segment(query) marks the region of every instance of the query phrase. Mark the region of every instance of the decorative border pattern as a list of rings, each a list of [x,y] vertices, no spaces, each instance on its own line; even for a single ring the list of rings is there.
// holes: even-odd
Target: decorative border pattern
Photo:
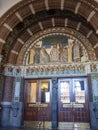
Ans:
[[[44,64],[38,65],[34,65],[30,66],[32,65],[26,66],[16,66],[9,64],[5,66],[5,68],[4,75],[8,76],[17,77],[32,78],[49,77],[56,77],[54,76],[58,77],[73,76],[78,76],[76,75],[80,76],[79,75],[81,76],[86,75],[90,73],[98,73],[98,61],[94,62],[80,63],[62,64],[58,63],[53,64],[49,64],[43,65]]]

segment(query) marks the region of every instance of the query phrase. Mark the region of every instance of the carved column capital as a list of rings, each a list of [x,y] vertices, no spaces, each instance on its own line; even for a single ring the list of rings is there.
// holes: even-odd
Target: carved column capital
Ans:
[[[54,86],[57,82],[57,78],[53,77],[55,78],[52,78],[52,83]]]

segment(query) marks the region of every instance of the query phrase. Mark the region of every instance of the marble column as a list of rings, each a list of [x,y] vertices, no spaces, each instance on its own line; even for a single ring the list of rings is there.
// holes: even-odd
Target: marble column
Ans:
[[[57,111],[58,101],[57,103],[58,99],[58,82],[57,78],[53,78],[52,81],[52,129],[56,129],[58,126],[58,116],[57,118],[58,114],[58,109]]]
[[[1,114],[1,126],[5,127],[8,126],[9,126],[10,114],[10,110],[12,97],[13,87],[13,77],[11,77],[5,76],[4,78],[3,93],[3,98],[1,104],[2,109]]]
[[[23,124],[23,102],[24,88],[23,90],[24,84],[24,79],[20,77],[16,77],[15,83],[14,96],[14,100],[11,104],[10,120],[10,126],[19,127],[21,127]]]
[[[90,107],[90,120],[91,130],[98,130],[98,102],[90,102],[89,109]]]

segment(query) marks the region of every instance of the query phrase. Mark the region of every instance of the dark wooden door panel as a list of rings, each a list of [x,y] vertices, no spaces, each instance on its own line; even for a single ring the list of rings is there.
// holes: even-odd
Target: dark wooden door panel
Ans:
[[[51,115],[50,117],[51,113],[51,109],[48,107],[33,107],[31,108],[27,108],[26,107],[24,116],[25,120],[39,121],[51,121]]]
[[[76,122],[89,122],[89,116],[88,111],[85,110],[85,108],[80,109],[82,108],[76,108],[78,109],[73,109],[73,121]]]
[[[88,103],[89,101],[88,96],[89,98],[88,94],[87,79],[85,78],[67,78],[63,79],[59,79],[58,82],[58,104],[57,108],[58,114],[58,122],[89,122],[89,114]],[[26,98],[25,102],[24,119],[30,121],[28,120],[37,121],[52,121],[52,116],[53,114],[51,108],[53,104],[52,103],[51,99],[50,97],[50,102],[46,103],[44,103],[45,99],[45,97],[44,99],[45,94],[43,94],[43,91],[39,90],[40,86],[44,87],[44,84],[47,84],[47,83],[44,79],[43,81],[38,84],[39,86],[35,88],[38,88],[37,92],[36,103],[29,103],[27,98]],[[50,91],[50,96],[52,92],[52,90],[51,89],[49,90],[48,88],[48,93]],[[62,90],[60,90],[60,82],[62,86]],[[43,98],[41,99],[40,91],[43,96]],[[50,85],[49,89],[51,87],[50,83],[48,82],[48,85]],[[79,93],[75,90],[78,89],[79,89]],[[66,87],[64,88],[63,84],[65,84]],[[79,86],[76,84],[80,84],[80,89]],[[26,94],[27,97],[29,94]],[[37,84],[39,81],[36,82],[36,83]],[[29,88],[28,91],[30,92]],[[35,86],[35,81],[34,84]],[[32,82],[31,80],[30,82]],[[54,96],[53,94],[52,96]],[[39,101],[40,99],[40,103]],[[42,101],[42,104],[41,102]]]
[[[60,79],[59,82],[58,91],[59,89],[58,96],[59,94],[58,103],[58,121],[61,122],[89,122],[89,117],[88,100],[88,96],[87,83],[87,79],[85,78],[80,78],[74,79],[76,78],[72,79],[68,78],[69,79]],[[60,87],[64,88],[62,89],[64,90],[60,90]],[[65,91],[64,89],[65,86]],[[75,90],[78,89],[77,91]],[[68,91],[67,93],[65,92]],[[67,94],[69,93],[70,95]],[[78,86],[75,86],[76,85]],[[76,88],[77,87],[79,88]]]
[[[60,116],[59,115],[59,120],[57,121],[62,122],[72,122],[72,112],[71,108],[67,108],[69,109],[61,110],[59,114]]]
[[[51,93],[50,84],[50,80],[42,79],[44,80],[26,80],[25,89],[25,103],[24,116],[24,120],[27,121],[51,121],[51,102],[50,98],[51,100],[50,91]]]

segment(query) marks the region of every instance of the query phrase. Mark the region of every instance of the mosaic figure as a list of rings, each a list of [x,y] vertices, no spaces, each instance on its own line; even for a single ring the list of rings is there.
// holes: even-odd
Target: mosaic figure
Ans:
[[[63,49],[62,44],[59,44],[59,59],[62,63],[62,59]]]
[[[16,70],[16,75],[19,76],[21,74],[21,70],[22,69],[18,68]]]
[[[43,74],[46,74],[46,67],[43,67]]]
[[[30,51],[29,58],[29,64],[34,64],[35,51],[35,49],[33,47]]]
[[[44,70],[41,66],[39,69],[39,73],[42,75]]]
[[[40,63],[40,48],[35,48],[35,52],[34,61],[35,65],[37,63]]]
[[[86,50],[85,51],[82,47],[81,49],[82,53],[81,58],[81,62],[84,62],[88,60],[88,56]]]
[[[80,46],[77,42],[73,47],[73,60],[77,62],[78,61],[80,61]]]
[[[56,74],[57,72],[57,67],[55,65],[53,68],[53,74]]]
[[[42,47],[40,51],[40,63],[48,63],[50,60],[50,58],[45,48]]]
[[[50,67],[46,67],[46,74],[47,76],[50,72]]]
[[[62,66],[58,66],[58,71],[60,74],[64,71],[63,70]]]
[[[35,67],[33,68],[34,72],[33,70],[33,75],[37,75],[38,71],[39,70]]]
[[[77,62],[81,61],[82,62],[87,61],[87,57],[88,57],[87,53],[84,47],[80,45],[80,43],[79,42],[72,39],[73,38],[69,38],[68,37],[67,42],[63,40],[63,43],[62,40],[58,40],[57,42],[55,38],[55,41],[51,41],[54,39],[51,39],[51,40],[43,43],[43,41],[41,41],[36,45],[33,46],[29,52],[29,56],[26,58],[28,58],[27,60],[29,64],[47,64],[51,62],[53,63],[57,62],[70,63],[74,61]]]
[[[92,63],[90,66],[91,72],[97,72],[96,64]]]
[[[79,73],[79,68],[76,64],[75,67],[75,73]]]
[[[30,75],[31,73],[31,68],[30,67],[26,69],[27,75]]]
[[[79,68],[81,73],[84,73],[85,72],[85,68],[84,65],[80,65]]]
[[[13,68],[12,67],[8,67],[8,74],[11,75],[13,74]]]
[[[68,45],[66,46],[68,49],[68,61],[69,63],[72,62],[72,52],[73,42],[75,42],[71,39],[68,39]]]
[[[63,68],[63,73],[66,73],[67,72],[67,68],[65,64]]]
[[[62,51],[62,61],[64,62],[68,62],[68,48],[65,46]]]
[[[56,44],[54,44],[52,50],[51,48],[50,57],[51,62],[55,62],[59,61],[59,49],[58,49]]]
[[[33,76],[34,72],[34,68],[31,68],[31,73]]]
[[[69,73],[74,73],[74,70],[72,65],[69,65]]]

